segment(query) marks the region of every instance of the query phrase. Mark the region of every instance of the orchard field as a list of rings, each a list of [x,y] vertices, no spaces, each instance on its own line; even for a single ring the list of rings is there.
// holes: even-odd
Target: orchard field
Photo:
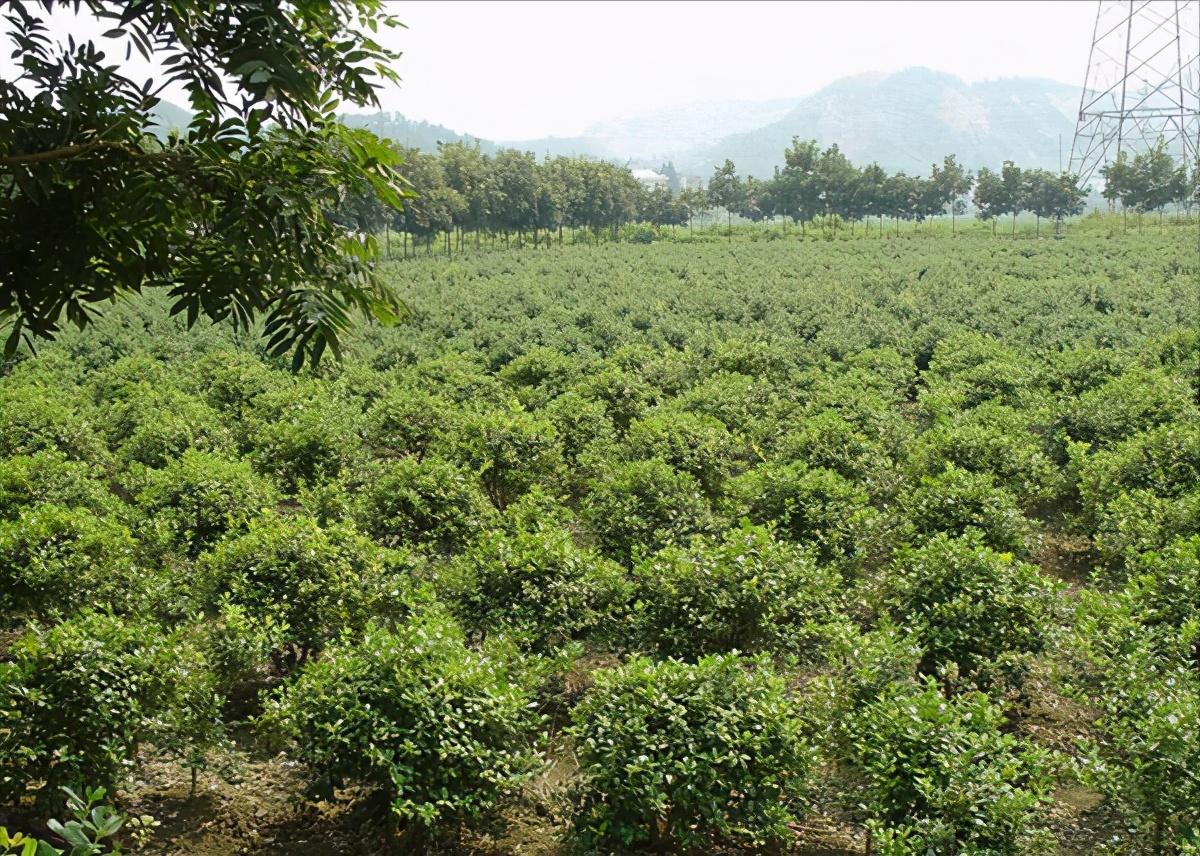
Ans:
[[[1065,240],[900,232],[826,240],[773,227],[633,241],[470,252],[388,263],[409,315],[399,327],[359,327],[343,357],[296,374],[255,335],[201,324],[188,332],[154,299],[123,300],[96,326],[19,356],[0,371],[0,825],[41,835],[47,818],[64,816],[60,787],[108,789],[101,801],[130,817],[116,835],[128,851],[151,853],[573,853],[1200,854],[1200,259],[1195,222],[1147,221],[1142,231],[1094,216],[1070,225]]]

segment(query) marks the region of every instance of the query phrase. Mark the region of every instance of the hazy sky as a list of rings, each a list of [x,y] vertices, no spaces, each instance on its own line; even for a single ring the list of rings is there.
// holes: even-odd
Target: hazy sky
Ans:
[[[1090,0],[1005,2],[433,2],[391,2],[387,5],[408,27],[388,34],[388,44],[405,52],[397,67],[404,82],[381,95],[384,108],[487,138],[504,140],[579,133],[592,122],[668,105],[708,99],[764,99],[807,94],[845,75],[924,65],[971,81],[1017,76],[1044,77],[1082,85],[1096,6]],[[56,35],[95,36],[100,29],[62,13],[54,21]],[[0,49],[0,74],[12,71],[6,46]],[[136,79],[153,70],[134,62],[128,70]]]

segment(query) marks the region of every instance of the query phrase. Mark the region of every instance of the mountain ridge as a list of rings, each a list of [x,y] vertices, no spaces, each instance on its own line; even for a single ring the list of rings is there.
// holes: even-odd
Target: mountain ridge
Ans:
[[[1024,167],[1058,169],[1070,145],[1079,88],[1044,78],[1011,77],[967,83],[953,74],[916,66],[894,72],[868,72],[839,79],[807,95],[766,100],[736,99],[690,102],[595,122],[578,135],[515,140],[491,140],[391,111],[341,114],[342,122],[426,151],[436,152],[439,141],[477,143],[486,154],[511,147],[543,155],[584,155],[651,169],[671,160],[680,172],[705,176],[727,158],[733,160],[741,174],[767,178],[783,160],[783,152],[794,137],[817,140],[822,147],[836,143],[851,160],[861,165],[874,161],[890,171],[924,172],[933,163],[952,153],[968,168],[997,167],[1007,158]],[[161,124],[178,126],[188,112],[164,101]]]

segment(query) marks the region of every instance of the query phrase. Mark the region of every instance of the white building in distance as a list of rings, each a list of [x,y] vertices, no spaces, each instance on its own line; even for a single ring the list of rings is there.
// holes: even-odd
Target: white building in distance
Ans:
[[[633,177],[648,190],[652,190],[658,187],[667,187],[669,182],[667,176],[650,169],[640,168],[631,170]]]

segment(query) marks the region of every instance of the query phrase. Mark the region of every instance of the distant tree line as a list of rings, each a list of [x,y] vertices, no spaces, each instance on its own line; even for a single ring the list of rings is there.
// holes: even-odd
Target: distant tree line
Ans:
[[[436,155],[410,147],[397,147],[411,192],[399,209],[371,194],[350,196],[333,216],[345,226],[368,233],[399,233],[403,254],[408,255],[410,239],[430,253],[438,241],[447,254],[470,243],[537,244],[584,232],[596,241],[630,223],[644,223],[656,229],[692,224],[698,214],[723,208],[731,233],[733,217],[798,225],[803,232],[812,223],[831,230],[877,220],[881,236],[889,219],[898,232],[901,221],[920,222],[949,215],[952,228],[971,202],[977,217],[995,225],[1000,217],[1011,217],[1013,233],[1019,213],[1034,214],[1039,235],[1042,220],[1075,216],[1084,210],[1087,193],[1073,174],[1022,168],[1006,160],[998,171],[984,166],[974,175],[949,154],[925,176],[887,172],[876,163],[856,167],[835,144],[823,149],[813,140],[794,138],[771,179],[738,176],[736,165],[729,159],[715,169],[705,188],[671,189],[678,181],[647,188],[624,166],[585,157],[538,158],[532,153],[504,148],[492,156],[475,144],[456,142],[440,145]],[[1130,159],[1125,155],[1104,169],[1106,199],[1138,212],[1163,209],[1167,204],[1191,205],[1199,171],[1176,165],[1161,143],[1156,149]]]

